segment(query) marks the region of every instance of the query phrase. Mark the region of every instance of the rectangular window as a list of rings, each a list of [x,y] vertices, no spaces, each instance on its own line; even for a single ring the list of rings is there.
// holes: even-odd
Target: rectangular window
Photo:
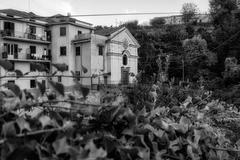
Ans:
[[[77,47],[76,48],[76,56],[80,56],[81,54],[81,47],[79,46]]]
[[[66,36],[66,27],[60,27],[60,36]]]
[[[8,70],[10,71],[14,71],[15,69],[15,63],[11,61],[9,62],[12,63],[12,68]]]
[[[78,31],[78,35],[82,34],[82,31]]]
[[[60,56],[66,56],[66,46],[61,46],[60,49]]]
[[[15,80],[8,80],[8,83],[12,83],[15,84]]]
[[[62,82],[62,77],[60,76],[58,76],[58,82]]]
[[[36,88],[36,81],[34,80],[30,80],[30,88]]]
[[[30,34],[36,34],[36,26],[30,26],[32,25],[29,26]]]
[[[34,64],[30,63],[30,72],[32,72],[36,71],[36,67],[35,69]]]
[[[14,30],[15,26],[14,28],[14,23],[10,22],[4,22],[4,34],[7,36],[14,36]]]
[[[36,54],[36,46],[30,46],[30,54]]]
[[[100,56],[104,55],[103,54],[103,48],[105,47],[101,46],[98,46],[98,51]]]

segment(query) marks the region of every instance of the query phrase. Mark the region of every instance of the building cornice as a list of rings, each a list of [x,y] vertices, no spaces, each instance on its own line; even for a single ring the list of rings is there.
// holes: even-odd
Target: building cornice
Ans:
[[[122,57],[122,54],[121,53],[107,52],[107,56],[113,56],[118,57]],[[132,55],[131,55],[130,54],[129,58],[136,58],[137,60],[138,56]]]
[[[112,40],[110,40],[107,42],[112,43],[122,45],[123,45],[123,42]],[[130,47],[138,48],[138,46],[137,45],[129,44]]]
[[[94,28],[90,26],[83,25],[70,22],[57,22],[53,23],[48,23],[47,26],[61,25],[66,25],[66,24],[75,26],[80,27],[87,29],[93,30]]]
[[[47,22],[45,22],[46,24],[44,24],[36,22],[26,20],[22,19],[18,19],[18,18],[11,17],[0,15],[1,20],[11,21],[18,22],[22,22],[30,24],[38,25],[41,26],[46,27],[47,25]]]

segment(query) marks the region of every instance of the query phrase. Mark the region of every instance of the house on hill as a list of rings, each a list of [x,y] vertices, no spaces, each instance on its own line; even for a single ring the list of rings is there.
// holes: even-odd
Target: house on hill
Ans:
[[[85,85],[110,84],[126,84],[132,82],[132,75],[137,74],[138,54],[138,49],[140,46],[137,41],[132,35],[127,28],[123,27],[99,30],[94,30],[92,24],[75,19],[68,15],[66,16],[58,14],[50,17],[42,17],[30,12],[31,13],[10,9],[0,10],[0,59],[5,59],[10,61],[13,65],[12,71],[19,70],[23,73],[28,73],[29,71],[28,77],[15,79],[14,72],[7,72],[1,66],[0,71],[1,76],[9,75],[10,78],[0,79],[0,84],[11,82],[15,83],[23,89],[36,88],[36,80],[47,85],[46,75],[50,74],[56,71],[56,68],[52,67],[52,63],[65,63],[67,67],[63,73],[57,73],[53,79],[55,81],[63,83],[66,86],[71,86],[75,83],[72,77],[71,79],[72,72],[81,77],[86,77],[84,78],[79,78],[79,82]],[[34,70],[31,62],[39,63],[46,67],[49,72],[41,72]],[[36,75],[41,75],[44,77],[30,78]],[[61,75],[66,75],[65,77]]]
[[[94,84],[120,84],[118,83],[125,84],[130,83],[134,80],[131,75],[136,75],[138,71],[138,49],[140,46],[137,41],[132,35],[127,28],[123,27],[119,27],[121,28],[117,28],[103,29],[94,31],[94,33],[90,34],[84,34],[80,35],[72,42],[76,47],[80,47],[84,52],[82,56],[75,60],[77,65],[82,64],[91,72],[86,74],[92,75],[103,74],[103,76],[99,77],[93,78],[91,83]],[[89,84],[89,81],[82,79],[84,84]],[[87,59],[89,61],[84,61]]]

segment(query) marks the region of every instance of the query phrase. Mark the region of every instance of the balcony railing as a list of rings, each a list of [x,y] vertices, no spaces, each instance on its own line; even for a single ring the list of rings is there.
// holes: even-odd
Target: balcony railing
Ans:
[[[0,35],[3,37],[11,37],[21,39],[35,40],[42,41],[47,41],[47,37],[44,35],[39,35],[31,33],[24,32],[20,32],[12,30],[0,30]]]
[[[17,53],[16,53],[12,55],[13,54],[9,54],[6,52],[2,52],[2,57],[3,59],[16,60],[32,60],[47,61],[51,61],[51,55],[46,55],[30,54],[26,54],[26,57],[19,57]]]
[[[85,34],[80,34],[76,35],[74,40],[76,41],[79,40],[87,40],[91,39],[91,34],[89,33],[83,33]]]

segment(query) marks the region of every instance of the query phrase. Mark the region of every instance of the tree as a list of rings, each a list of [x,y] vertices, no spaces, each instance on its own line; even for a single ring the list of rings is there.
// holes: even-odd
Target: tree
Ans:
[[[150,25],[157,28],[160,27],[166,23],[165,19],[161,17],[156,17],[150,20]]]
[[[192,3],[184,3],[181,10],[182,15],[182,19],[184,23],[188,23],[193,21],[195,19],[196,15],[199,11],[199,10],[196,4]]]
[[[224,67],[225,59],[228,57],[233,57],[240,58],[240,56],[238,53],[239,49],[240,37],[239,31],[240,25],[239,20],[235,19],[233,14],[236,9],[237,9],[237,5],[235,0],[210,0],[210,13],[213,21],[214,29],[212,33],[212,34],[214,41],[213,40],[215,47],[212,48],[214,48],[214,52],[217,52],[218,59],[218,63],[216,66],[215,72],[220,76],[221,76],[223,71],[224,71]]]
[[[217,62],[217,59],[216,54],[208,50],[206,40],[202,39],[201,36],[194,36],[193,38],[184,40],[183,42],[183,46],[185,54],[184,56],[186,65],[187,77],[192,79],[193,80],[198,80],[199,77],[203,74],[202,70],[208,70],[208,67],[211,66]]]

